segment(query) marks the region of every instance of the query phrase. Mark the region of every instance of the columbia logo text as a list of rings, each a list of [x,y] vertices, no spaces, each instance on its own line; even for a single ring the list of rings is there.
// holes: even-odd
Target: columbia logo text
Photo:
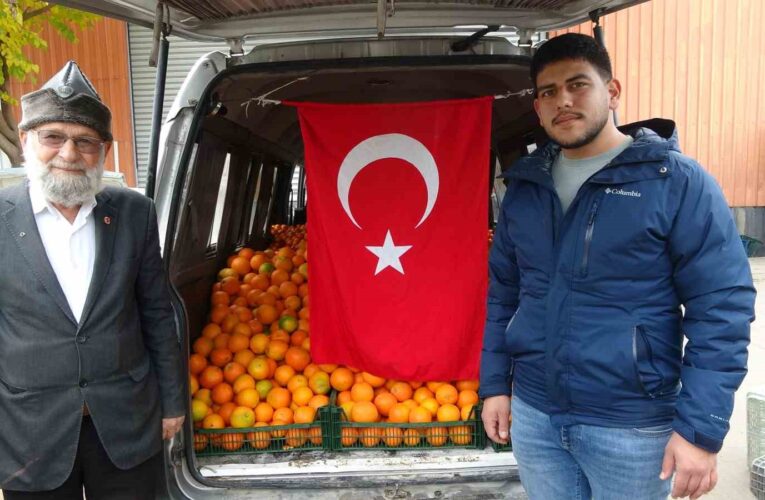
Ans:
[[[626,191],[620,188],[614,189],[610,188],[606,188],[605,191],[606,194],[634,197],[638,198],[643,195],[639,192],[634,190]]]
[[[719,416],[712,414],[708,415],[713,419],[727,423],[729,422],[729,420]]]

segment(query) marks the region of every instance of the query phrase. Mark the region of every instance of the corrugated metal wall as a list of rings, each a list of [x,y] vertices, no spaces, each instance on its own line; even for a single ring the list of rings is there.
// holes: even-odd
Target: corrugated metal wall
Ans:
[[[676,121],[683,151],[696,159],[711,172],[722,186],[729,204],[734,207],[765,206],[765,38],[761,33],[765,24],[765,3],[761,0],[654,0],[607,16],[601,21],[606,35],[606,44],[613,61],[614,73],[623,85],[623,97],[619,112],[621,124],[654,117],[670,118]],[[567,30],[591,34],[591,23]]]
[[[48,43],[48,49],[30,49],[26,52],[27,56],[41,68],[35,83],[28,77],[24,83],[11,79],[10,94],[17,99],[22,95],[37,89],[62,68],[69,59],[75,60],[94,85],[102,99],[112,111],[114,143],[113,149],[105,164],[106,170],[123,172],[129,185],[134,186],[136,177],[134,157],[132,115],[130,99],[130,77],[127,56],[127,41],[126,26],[124,22],[101,18],[92,29],[77,32],[79,43],[71,44],[60,36],[48,25],[43,28],[42,36]],[[14,110],[16,118],[20,119],[20,109],[17,105]]]
[[[138,177],[137,182],[140,187],[145,185],[150,142],[156,68],[150,67],[148,62],[152,47],[152,30],[130,24],[128,29],[129,47],[129,59],[132,72],[133,114]],[[212,51],[221,51],[228,54],[228,47],[222,43],[206,43],[182,39],[171,35],[169,39],[168,63],[163,112],[163,122],[188,72],[199,57]]]

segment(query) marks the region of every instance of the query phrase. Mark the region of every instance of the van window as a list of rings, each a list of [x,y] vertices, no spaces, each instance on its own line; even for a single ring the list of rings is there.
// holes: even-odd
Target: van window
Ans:
[[[223,170],[220,180],[214,214],[212,229],[210,233],[208,244],[208,249],[213,249],[218,243],[221,224],[226,200],[226,196],[228,189],[229,170],[231,155],[227,152],[225,159]]]
[[[248,239],[254,237],[255,223],[258,203],[260,196],[262,175],[263,171],[263,163],[262,159],[258,158],[253,160],[253,167],[251,171],[251,178],[255,181],[254,183],[255,189],[250,208],[249,221],[246,232],[248,236]]]

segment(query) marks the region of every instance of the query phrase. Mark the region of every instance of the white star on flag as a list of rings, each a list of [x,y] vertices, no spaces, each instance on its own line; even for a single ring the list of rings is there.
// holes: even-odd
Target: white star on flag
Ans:
[[[404,275],[404,271],[400,259],[402,255],[412,248],[412,246],[395,246],[393,242],[390,230],[388,230],[384,241],[383,246],[367,246],[366,248],[378,257],[378,261],[375,273],[376,275],[386,268],[391,267]]]

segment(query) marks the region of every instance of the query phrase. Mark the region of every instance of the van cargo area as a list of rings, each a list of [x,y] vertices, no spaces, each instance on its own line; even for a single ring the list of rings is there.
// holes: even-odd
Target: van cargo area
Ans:
[[[504,39],[481,40],[471,54],[449,55],[450,38],[420,39],[350,40],[265,48],[226,62],[227,69],[216,68],[199,102],[183,102],[205,65],[221,65],[222,54],[201,60],[185,84],[163,129],[164,157],[158,175],[157,203],[162,227],[166,229],[164,245],[179,320],[187,355],[209,319],[211,290],[228,258],[241,248],[264,249],[270,245],[272,224],[305,224],[306,213],[302,139],[296,109],[273,101],[285,100],[330,103],[389,103],[460,99],[491,95],[500,96],[493,105],[490,165],[478,164],[465,165],[465,175],[489,168],[491,183],[485,187],[491,213],[486,214],[487,228],[492,230],[504,186],[495,176],[542,138],[533,108],[528,73],[529,57]],[[312,498],[338,498],[336,487],[346,490],[348,498],[405,498],[432,497],[457,498],[521,498],[516,463],[512,452],[498,453],[489,445],[481,449],[378,450],[314,451],[196,456],[192,429],[190,424],[170,455],[175,462],[176,483],[193,498],[220,498],[220,487],[227,488],[226,498],[259,494],[269,498],[305,498],[308,489]]]

